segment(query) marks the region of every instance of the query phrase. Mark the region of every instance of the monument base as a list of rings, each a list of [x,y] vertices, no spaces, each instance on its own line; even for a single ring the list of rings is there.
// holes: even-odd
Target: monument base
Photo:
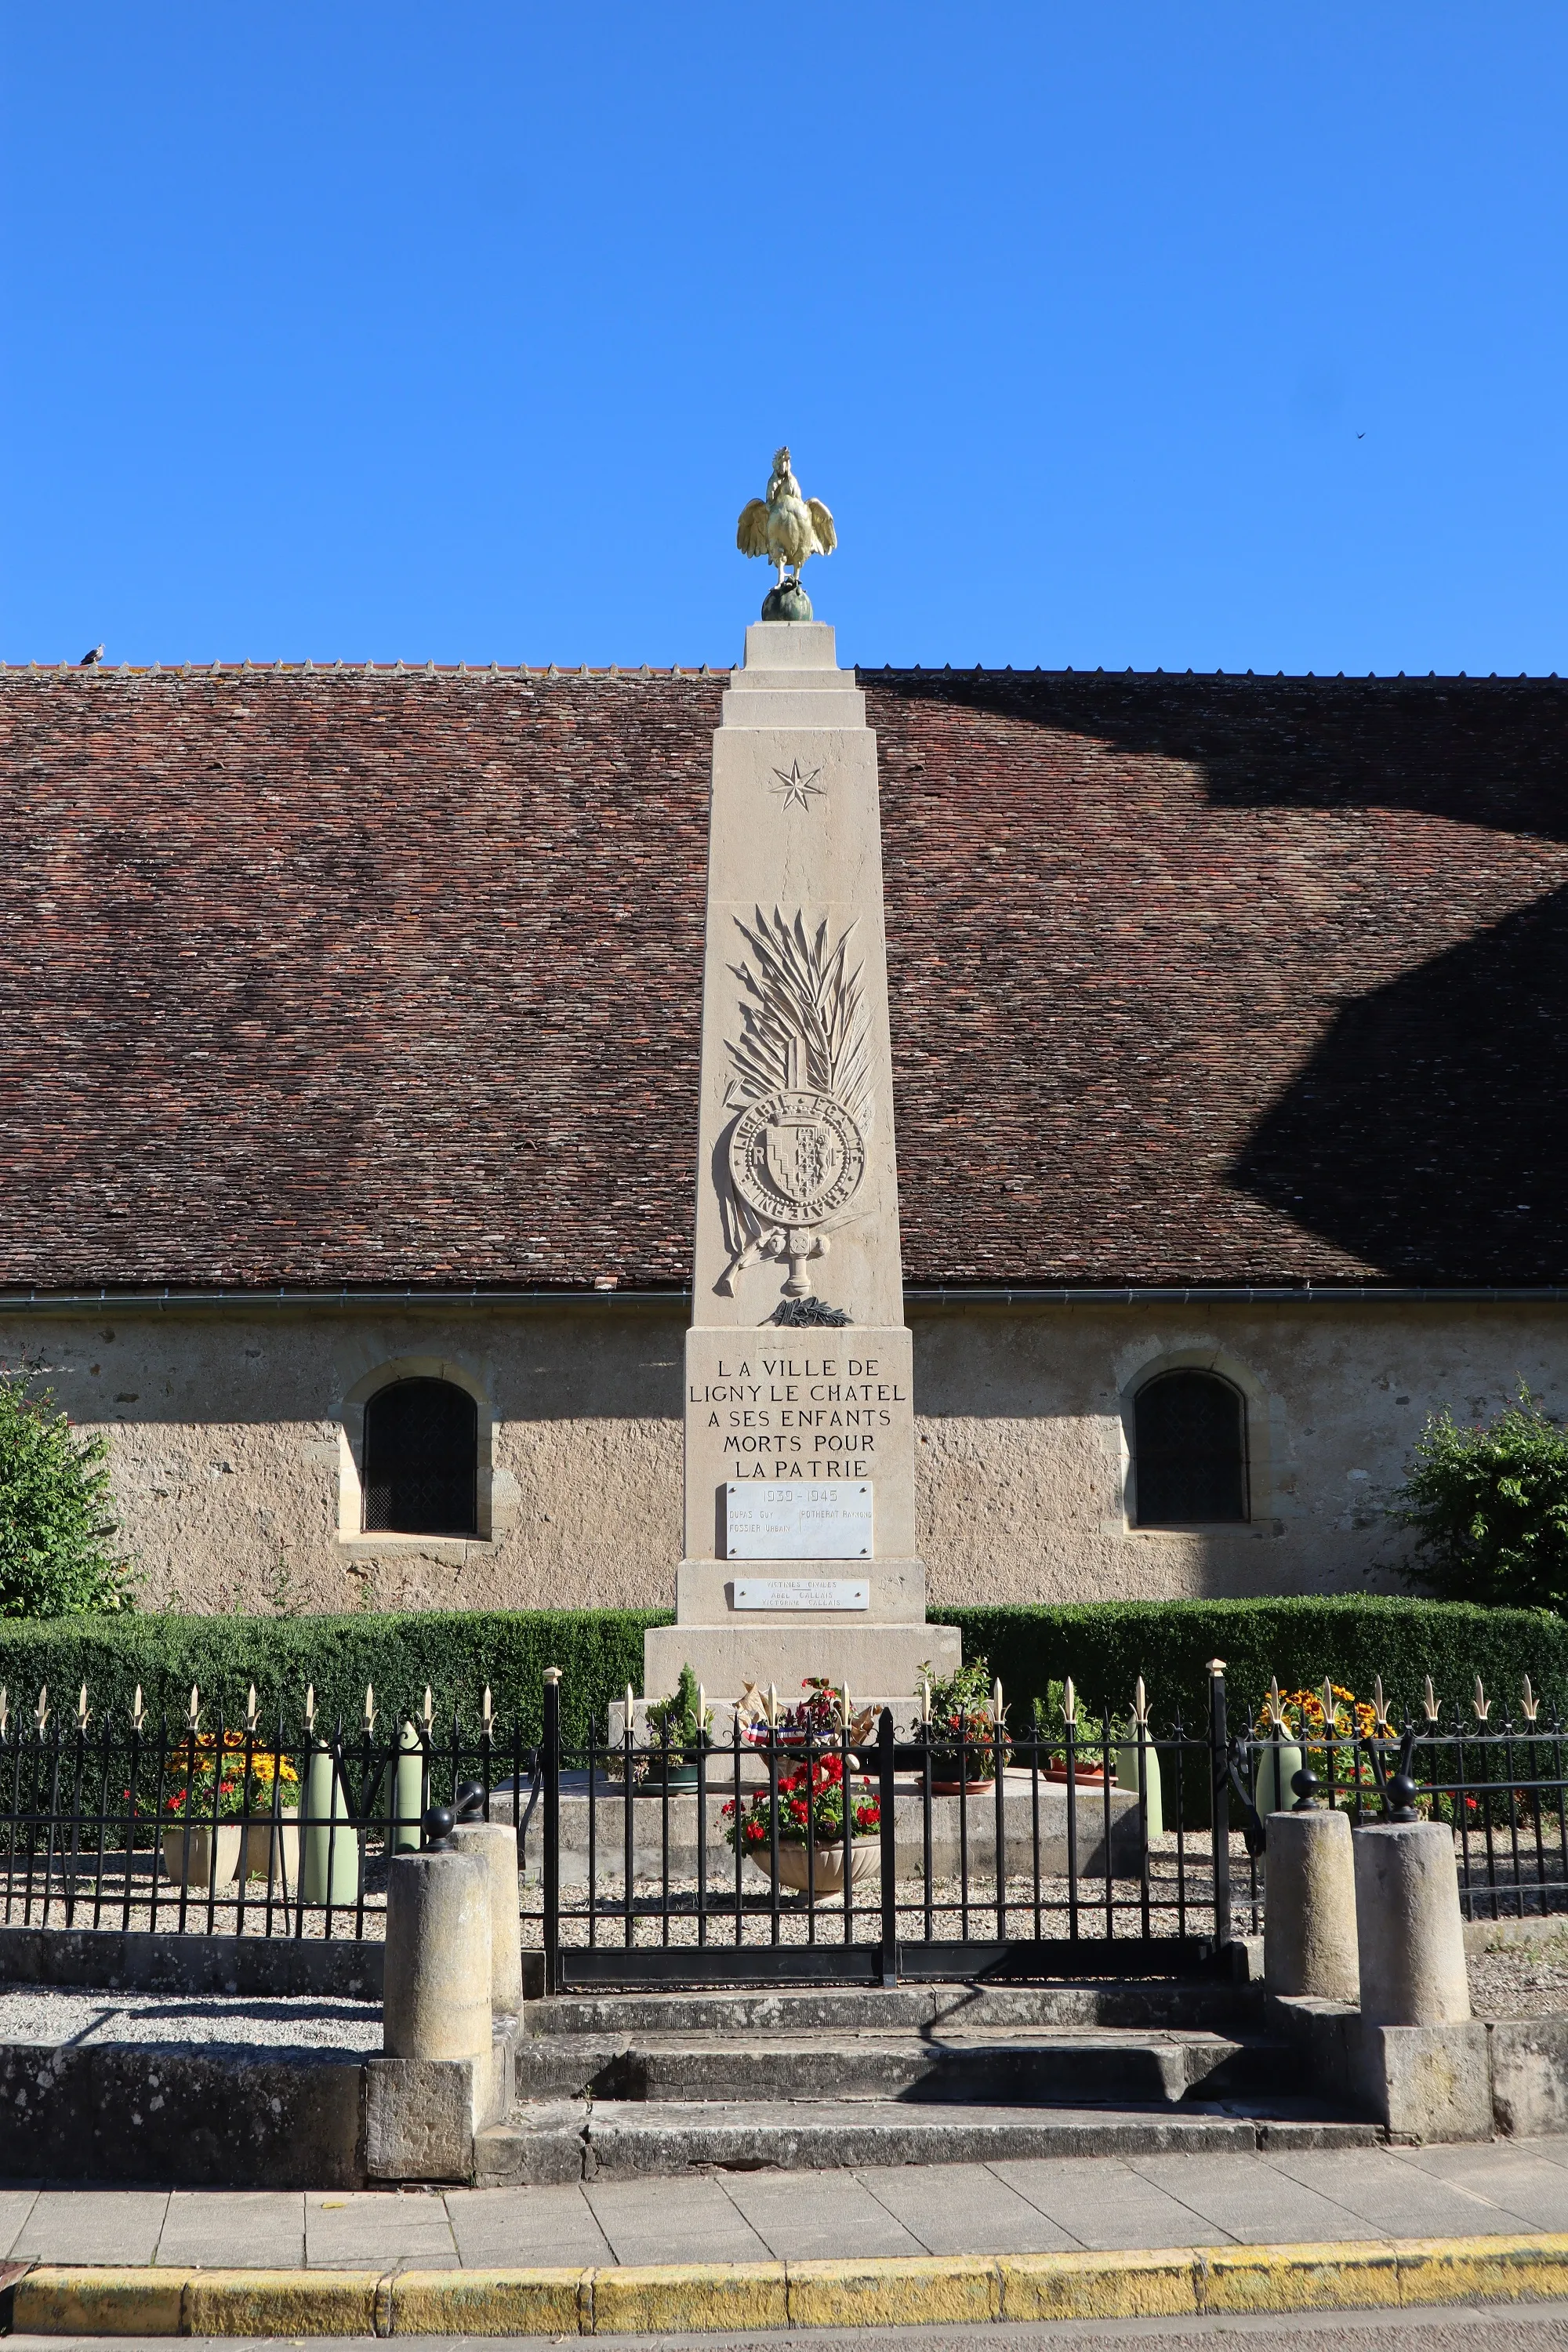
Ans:
[[[782,1703],[795,1703],[807,1676],[821,1675],[866,1697],[916,1694],[924,1664],[942,1675],[955,1672],[963,1661],[959,1630],[930,1622],[872,1622],[842,1612],[731,1612],[719,1622],[686,1622],[647,1631],[644,1636],[644,1695],[652,1699],[674,1693],[682,1664],[689,1662],[710,1701],[733,1702],[747,1683],[776,1686]]]

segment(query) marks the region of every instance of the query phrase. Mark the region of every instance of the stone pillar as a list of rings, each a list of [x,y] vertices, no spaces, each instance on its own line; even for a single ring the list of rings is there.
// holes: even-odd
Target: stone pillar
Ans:
[[[1471,2017],[1452,1832],[1439,1822],[1378,1823],[1359,1831],[1352,1838],[1362,2014],[1366,2026],[1407,2027],[1458,2023]]]
[[[388,1880],[384,1997],[384,2047],[388,2056],[405,2059],[483,2061],[487,2082],[492,2039],[490,1892],[489,1871],[476,1853],[447,1851],[397,1856],[391,1864]]]
[[[522,2006],[517,1832],[510,1822],[458,1822],[450,1833],[457,1852],[476,1857],[486,1870],[490,1908],[490,2001],[496,2014],[518,2015]]]
[[[854,672],[837,668],[833,628],[813,621],[753,624],[714,739],[707,906],[692,1327],[686,1348],[684,1557],[677,1575],[677,1623],[645,1635],[645,1695],[671,1693],[686,1661],[713,1698],[730,1700],[751,1680],[794,1701],[805,1675],[822,1674],[875,1699],[911,1696],[926,1661],[943,1673],[960,1663],[958,1632],[925,1623],[925,1569],[916,1554],[911,1339],[904,1320],[888,1003],[876,740]]]
[[[1319,1998],[1354,2005],[1359,1999],[1356,1875],[1349,1817],[1339,1811],[1273,1811],[1267,1818],[1265,1937],[1265,1985],[1269,1993]]]

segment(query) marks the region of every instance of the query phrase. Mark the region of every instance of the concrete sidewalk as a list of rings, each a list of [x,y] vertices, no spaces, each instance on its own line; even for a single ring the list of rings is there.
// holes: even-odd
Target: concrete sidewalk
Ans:
[[[542,2265],[586,2267],[1068,2252],[1568,2232],[1568,2137],[1465,2146],[1119,2158],[1069,2158],[826,2172],[732,2172],[517,2189],[339,2192],[0,2189],[0,2260],[43,2264],[417,2270]]]

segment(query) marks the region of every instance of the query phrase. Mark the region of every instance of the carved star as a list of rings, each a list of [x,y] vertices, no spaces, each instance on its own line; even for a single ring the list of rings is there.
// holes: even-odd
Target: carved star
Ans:
[[[771,789],[774,795],[781,798],[785,810],[794,805],[808,810],[811,799],[817,796],[826,797],[826,789],[816,780],[821,774],[820,766],[803,775],[799,761],[795,759],[789,772],[778,768],[773,772],[779,782]]]

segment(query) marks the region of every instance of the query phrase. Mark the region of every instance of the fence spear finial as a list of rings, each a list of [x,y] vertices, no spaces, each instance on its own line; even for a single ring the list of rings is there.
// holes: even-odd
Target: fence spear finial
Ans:
[[[133,1731],[140,1733],[143,1724],[145,1711],[144,1707],[142,1687],[139,1683],[135,1685],[132,1713],[132,1723]]]
[[[36,1726],[37,1732],[41,1734],[48,1717],[47,1694],[47,1685],[44,1685],[40,1686],[35,1708]]]
[[[5,1738],[8,1722],[8,1706],[7,1692],[5,1685],[0,1685],[0,1738]]]
[[[80,1685],[77,1706],[78,1732],[85,1732],[89,1717],[89,1710],[88,1703],[88,1689],[85,1681]]]
[[[313,1683],[308,1685],[304,1705],[304,1716],[307,1733],[313,1733],[315,1725],[316,1710],[316,1701]]]
[[[256,1687],[253,1681],[248,1687],[247,1702],[247,1730],[254,1734],[257,1727],[258,1714],[258,1701]]]
[[[1062,1704],[1063,1719],[1066,1726],[1071,1727],[1076,1720],[1076,1696],[1072,1678],[1068,1676],[1065,1681]]]
[[[422,1706],[422,1715],[425,1730],[428,1736],[433,1720],[433,1697],[431,1685],[427,1683],[425,1687]]]
[[[929,1725],[931,1718],[931,1685],[929,1677],[922,1677],[921,1685],[921,1717],[922,1723]]]
[[[1525,1675],[1522,1680],[1522,1711],[1527,1720],[1533,1725],[1536,1720],[1540,1702],[1533,1695],[1530,1676]]]
[[[1324,1716],[1324,1727],[1326,1736],[1331,1738],[1336,1735],[1337,1717],[1334,1691],[1331,1677],[1326,1675],[1321,1687],[1321,1696]]]
[[[199,1690],[194,1682],[191,1687],[188,1707],[189,1728],[194,1732],[198,1728],[200,1714]]]
[[[1473,1710],[1478,1721],[1484,1722],[1489,1718],[1490,1702],[1486,1698],[1481,1677],[1478,1675],[1475,1681],[1475,1695],[1472,1704]]]
[[[482,1726],[485,1735],[489,1736],[492,1729],[494,1710],[490,1685],[487,1683],[482,1689],[481,1711]]]
[[[1428,1722],[1434,1724],[1439,1720],[1440,1704],[1436,1697],[1432,1678],[1429,1675],[1425,1678],[1424,1699],[1424,1711]]]
[[[1002,1680],[998,1677],[994,1679],[992,1697],[994,1727],[999,1729],[1003,1727],[1005,1712]]]
[[[1373,1706],[1373,1728],[1381,1736],[1386,1736],[1389,1727],[1381,1675],[1374,1676]]]
[[[1137,1678],[1135,1685],[1133,1715],[1134,1727],[1147,1731],[1150,1711],[1143,1677],[1140,1675]]]
[[[770,1683],[768,1692],[767,1711],[770,1728],[776,1728],[777,1710],[777,1700],[776,1685]]]
[[[370,1735],[374,1732],[376,1712],[373,1684],[367,1680],[364,1703],[364,1718],[366,1733]]]
[[[1269,1725],[1284,1728],[1283,1701],[1277,1673],[1272,1677],[1268,1700],[1267,1704]]]

